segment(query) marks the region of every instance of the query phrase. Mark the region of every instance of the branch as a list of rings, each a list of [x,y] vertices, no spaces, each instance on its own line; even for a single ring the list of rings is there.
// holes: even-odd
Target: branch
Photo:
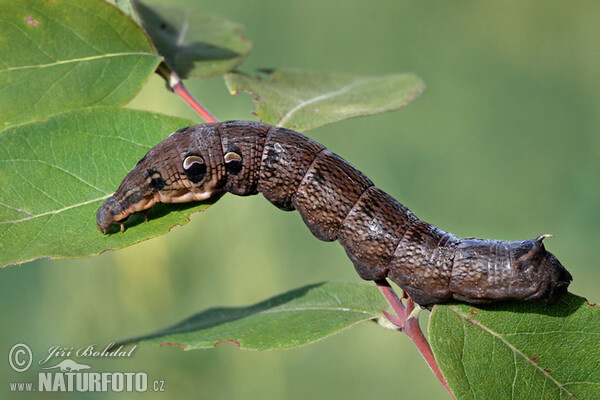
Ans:
[[[404,332],[411,340],[415,345],[431,369],[454,400],[455,398],[441,372],[430,347],[420,328],[419,324],[418,317],[411,315],[415,307],[415,303],[403,293],[403,297],[407,297],[406,307],[402,302],[393,289],[385,279],[374,281],[392,308],[396,315],[391,315],[384,311],[384,314],[389,321],[396,325],[398,330]]]
[[[164,78],[168,85],[172,90],[172,91],[178,95],[208,123],[214,122],[218,122],[218,120],[194,98],[185,87],[182,81],[175,71],[171,70],[163,61],[157,69],[157,73]]]

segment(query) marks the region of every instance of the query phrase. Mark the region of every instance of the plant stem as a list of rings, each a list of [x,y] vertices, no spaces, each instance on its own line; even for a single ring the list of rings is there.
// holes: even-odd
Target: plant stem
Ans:
[[[419,323],[418,318],[409,318],[416,304],[409,298],[407,298],[406,307],[393,289],[385,279],[375,281],[379,289],[397,316],[390,315],[384,311],[384,313],[390,322],[397,326],[398,330],[404,332],[411,340],[415,345],[431,369],[454,400],[455,398],[439,368],[430,346],[422,332]]]
[[[178,95],[208,123],[214,122],[218,122],[218,120],[194,98],[185,87],[182,81],[175,71],[171,70],[164,62],[158,66],[157,73],[163,77],[172,91]]]

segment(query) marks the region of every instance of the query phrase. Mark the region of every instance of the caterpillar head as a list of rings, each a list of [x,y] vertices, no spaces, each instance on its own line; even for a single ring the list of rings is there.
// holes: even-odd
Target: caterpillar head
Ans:
[[[150,150],[126,176],[113,196],[109,197],[99,209],[96,216],[98,228],[102,233],[109,233],[114,223],[122,223],[131,214],[149,209],[158,202],[169,203],[178,203],[205,200],[222,193],[223,170],[221,142],[215,124],[206,124],[184,128],[175,132]]]

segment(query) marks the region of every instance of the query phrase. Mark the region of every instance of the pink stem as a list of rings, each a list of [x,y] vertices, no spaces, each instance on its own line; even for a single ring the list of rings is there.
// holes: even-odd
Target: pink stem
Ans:
[[[375,281],[379,289],[396,314],[397,318],[392,318],[388,317],[389,314],[385,313],[386,317],[410,338],[427,363],[430,368],[446,389],[454,400],[455,398],[439,368],[430,346],[422,332],[417,318],[408,318],[416,305],[412,300],[408,297],[406,307],[402,302],[393,289],[385,279]]]
[[[158,68],[157,73],[163,77],[174,92],[178,95],[207,122],[218,122],[218,120],[205,108],[191,95],[184,85],[182,81],[175,71],[171,70],[165,63],[161,63]]]
[[[393,289],[385,279],[380,280],[376,280],[375,282],[382,293],[398,317],[403,320],[406,321],[408,314],[407,315],[405,307]]]

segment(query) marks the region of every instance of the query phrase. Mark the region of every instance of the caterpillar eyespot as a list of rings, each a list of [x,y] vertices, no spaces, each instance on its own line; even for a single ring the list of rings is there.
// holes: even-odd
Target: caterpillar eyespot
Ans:
[[[417,218],[410,210],[374,185],[367,177],[343,159],[316,142],[294,131],[261,123],[242,121],[232,121],[187,127],[175,132],[148,152],[125,178],[115,193],[97,211],[97,226],[102,233],[109,233],[113,224],[123,222],[130,214],[148,209],[158,202],[184,202],[217,197],[227,192],[242,196],[260,193],[281,210],[297,210],[312,233],[321,240],[340,242],[361,278],[368,280],[390,279],[401,287],[414,301],[423,306],[457,300],[476,304],[508,299],[535,300],[554,303],[566,293],[572,277],[551,252],[546,251],[543,240],[551,235],[542,235],[533,240],[504,241],[457,237]]]
[[[182,165],[184,169],[189,180],[193,183],[197,183],[201,181],[204,177],[206,173],[207,168],[205,163],[203,157],[198,155],[188,155],[184,160]]]
[[[224,159],[225,163],[237,162],[241,162],[242,160],[241,156],[238,154],[234,152],[230,152],[226,154],[225,153]]]
[[[203,156],[194,155],[190,155],[185,158],[182,165],[185,170],[187,170],[191,168],[194,164],[198,164],[203,165],[205,160],[201,157]]]
[[[150,186],[156,189],[157,190],[162,190],[166,185],[166,183],[159,172],[151,169],[150,168],[147,172],[150,179]]]
[[[225,163],[225,167],[228,173],[236,175],[242,171],[243,163],[241,155],[237,153],[232,151],[225,154],[224,159]]]

